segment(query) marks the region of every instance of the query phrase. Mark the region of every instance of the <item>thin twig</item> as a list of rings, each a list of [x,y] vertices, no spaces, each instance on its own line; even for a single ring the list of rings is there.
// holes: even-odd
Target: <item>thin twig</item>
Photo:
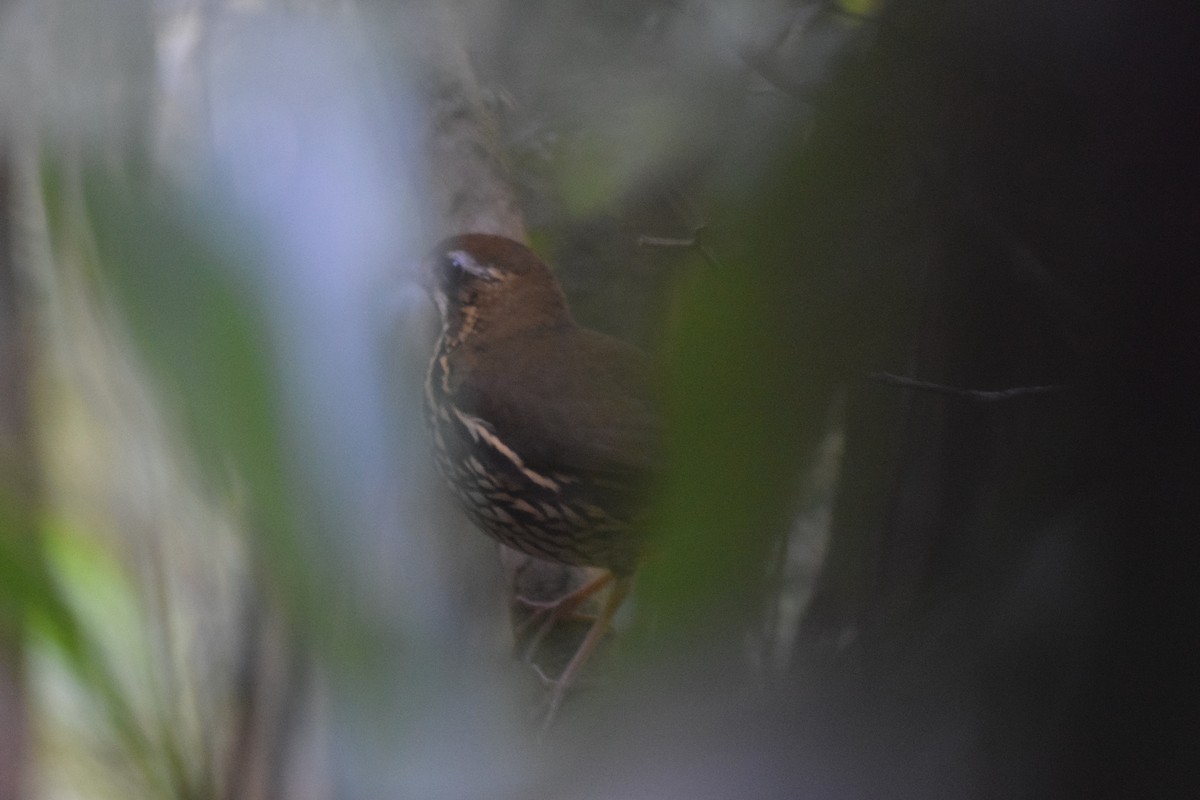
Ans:
[[[644,235],[638,237],[637,243],[639,247],[670,249],[671,248],[688,249],[695,249],[711,267],[717,267],[718,263],[715,257],[706,245],[702,242],[701,235],[705,229],[705,225],[700,225],[694,231],[692,237],[685,238],[660,237]]]
[[[697,245],[697,239],[693,237],[685,239],[681,238],[657,237],[651,236],[639,236],[636,243],[641,247],[668,248],[690,248]]]
[[[742,61],[774,89],[799,102],[811,106],[816,105],[816,96],[822,84],[809,81],[798,80],[790,75],[781,67],[774,52],[765,48],[746,45],[738,48],[738,54]]]
[[[984,402],[1000,402],[1027,396],[1053,393],[1068,390],[1068,386],[1064,384],[1026,386],[997,390],[989,390],[967,389],[913,379],[884,372],[868,373],[866,377],[875,381],[903,388],[957,397]]]

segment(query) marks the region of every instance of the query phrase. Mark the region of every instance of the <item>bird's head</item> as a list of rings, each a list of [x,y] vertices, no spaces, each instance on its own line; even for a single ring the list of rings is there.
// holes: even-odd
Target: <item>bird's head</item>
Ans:
[[[444,330],[463,339],[483,326],[496,330],[514,330],[570,324],[571,320],[563,294],[549,268],[528,247],[505,237],[487,234],[465,234],[445,239],[435,247],[425,262],[423,281],[439,309]]]

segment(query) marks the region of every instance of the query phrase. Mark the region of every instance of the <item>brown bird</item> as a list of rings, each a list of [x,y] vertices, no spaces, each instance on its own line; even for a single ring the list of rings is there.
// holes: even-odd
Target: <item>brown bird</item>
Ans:
[[[641,519],[660,459],[661,419],[652,388],[651,366],[640,352],[621,341],[580,326],[572,318],[563,292],[548,266],[522,244],[501,236],[469,233],[442,241],[426,263],[426,278],[441,315],[442,328],[427,374],[424,397],[437,465],[457,498],[479,528],[505,545],[532,556],[563,564],[605,568],[606,574],[552,605],[551,616],[556,619],[611,582],[614,588],[581,645],[556,682],[547,718],[552,717],[566,690],[599,641],[628,592],[642,549]]]

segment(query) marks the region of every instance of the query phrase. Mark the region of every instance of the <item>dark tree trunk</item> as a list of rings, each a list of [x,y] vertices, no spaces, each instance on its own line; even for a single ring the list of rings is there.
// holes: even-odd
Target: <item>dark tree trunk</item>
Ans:
[[[953,388],[992,389],[1053,384],[1063,389],[1000,400],[863,382],[855,385],[847,414],[846,451],[828,562],[800,635],[798,678],[821,696],[836,686],[834,708],[851,696],[861,725],[891,728],[890,748],[913,755],[893,796],[933,796],[953,785],[976,796],[1185,796],[1194,785],[1200,717],[1192,688],[1198,555],[1197,389],[1200,228],[1200,119],[1189,97],[1197,77],[1190,34],[1197,23],[1131,4],[1104,3],[1082,18],[1063,3],[990,5],[900,2],[882,20],[875,45],[837,90],[805,159],[870,162],[865,178],[822,185],[822,204],[865,213],[854,243],[804,244],[833,270],[851,249],[885,242],[866,210],[920,183],[912,229],[933,231],[919,253],[890,258],[904,285],[920,287],[921,307],[908,321],[862,313],[861,352],[839,351],[863,371],[884,369]],[[868,246],[868,256],[889,264],[889,253]],[[910,342],[906,357],[887,343]]]

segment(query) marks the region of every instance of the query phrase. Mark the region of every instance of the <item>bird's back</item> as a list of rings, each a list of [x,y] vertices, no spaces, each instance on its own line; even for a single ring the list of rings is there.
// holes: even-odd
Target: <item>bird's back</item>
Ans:
[[[523,552],[565,563],[607,567],[621,574],[632,571],[642,544],[637,518],[645,505],[660,458],[661,429],[648,361],[637,350],[615,339],[574,325],[561,325],[508,337],[491,337],[437,356],[431,362],[428,399],[439,466],[474,520],[493,537]]]

